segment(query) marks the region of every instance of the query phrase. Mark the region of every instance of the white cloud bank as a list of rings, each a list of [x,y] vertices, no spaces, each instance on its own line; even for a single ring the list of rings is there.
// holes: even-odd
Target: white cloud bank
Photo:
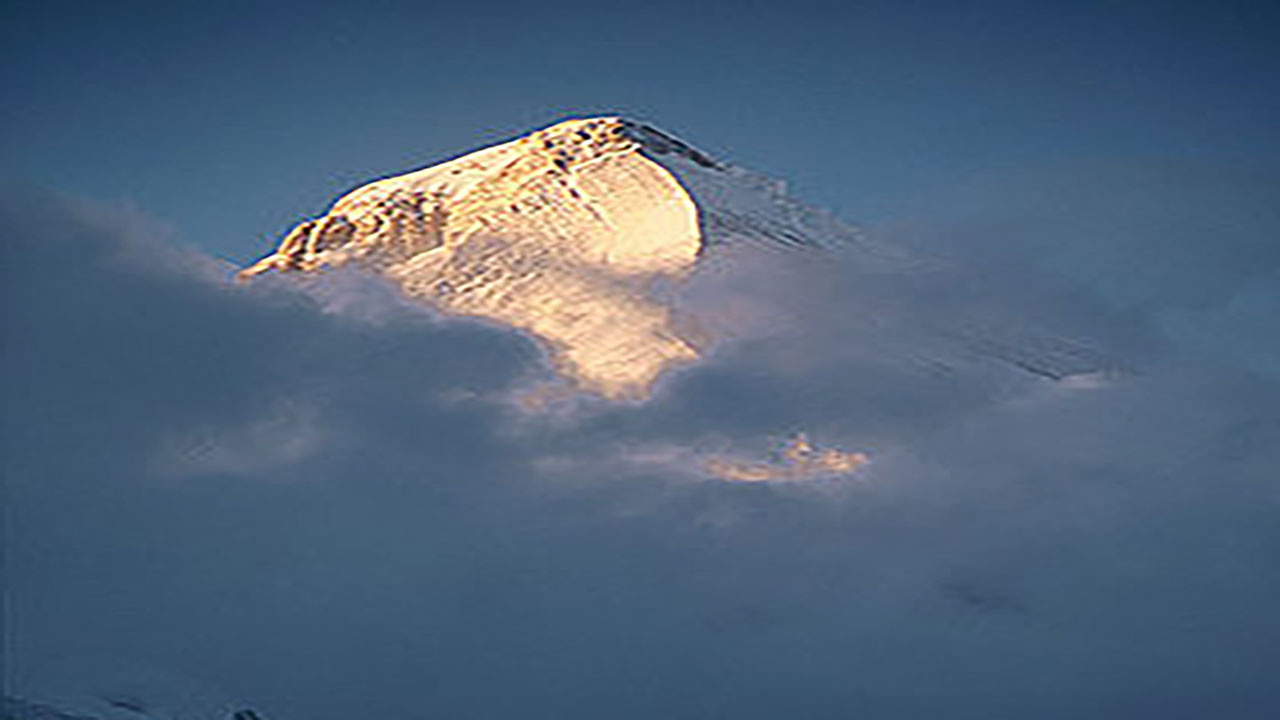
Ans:
[[[1198,346],[1254,336],[1246,331],[1203,332],[1193,344],[1163,330],[1174,312],[1248,314],[1230,291],[1279,266],[1274,252],[1244,266],[1219,262],[1209,290],[1130,287],[1139,304],[1013,259],[1007,234],[970,248],[1002,258],[978,275],[953,272],[909,288],[850,281],[852,268],[830,268],[798,285],[778,275],[769,292],[795,309],[783,334],[754,335],[671,377],[647,405],[576,404],[569,411],[529,418],[509,398],[548,376],[535,346],[511,332],[398,307],[373,289],[316,297],[281,286],[238,287],[211,277],[211,262],[176,249],[144,223],[49,197],[11,193],[5,203],[7,560],[9,693],[34,696],[77,657],[147,665],[199,679],[277,719],[557,717],[562,718],[1135,718],[1271,717],[1280,707],[1273,669],[1280,665],[1280,484],[1280,382],[1260,352]],[[1038,317],[1133,361],[1123,378],[1056,383],[975,363],[957,370],[906,361],[894,348],[917,347],[920,328],[943,329],[993,315]],[[857,481],[798,485],[716,483],[679,471],[689,458],[755,451],[799,431],[874,458]],[[739,306],[729,288],[717,287],[714,300]],[[1232,255],[1231,243],[1194,252]]]

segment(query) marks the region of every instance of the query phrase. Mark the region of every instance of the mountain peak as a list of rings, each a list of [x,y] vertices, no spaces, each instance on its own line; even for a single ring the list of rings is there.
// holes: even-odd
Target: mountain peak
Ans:
[[[354,263],[383,275],[409,295],[448,313],[494,319],[531,333],[548,348],[559,369],[582,387],[610,397],[643,397],[663,369],[699,358],[701,340],[677,329],[673,306],[648,292],[654,278],[681,278],[705,257],[739,245],[786,252],[862,243],[860,234],[832,217],[788,198],[781,183],[716,160],[654,126],[617,115],[566,120],[516,139],[424,169],[370,183],[341,197],[326,214],[298,225],[284,238],[277,250],[241,273],[244,279],[268,271],[309,272]]]
[[[597,116],[564,120],[525,136],[524,142],[558,156],[568,156],[566,164],[577,154],[581,153],[586,157],[598,157],[601,153],[638,150],[659,157],[668,155],[682,158],[706,168],[723,168],[714,159],[673,135],[644,122],[621,116]]]
[[[623,136],[639,144],[643,150],[658,155],[670,154],[681,157],[706,168],[722,169],[721,165],[710,157],[680,139],[649,124],[619,116],[609,116],[578,121],[566,121],[550,127],[544,133],[563,128],[572,132],[581,137],[584,129],[588,132],[599,124],[603,132],[613,135]]]

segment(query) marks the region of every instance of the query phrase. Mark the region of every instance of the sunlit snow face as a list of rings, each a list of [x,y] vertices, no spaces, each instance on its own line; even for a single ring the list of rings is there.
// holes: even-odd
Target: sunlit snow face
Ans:
[[[751,328],[766,337],[779,335],[772,323],[799,317],[803,305],[851,297],[834,281],[872,285],[872,291],[894,285],[955,286],[931,261],[879,242],[787,196],[783,184],[714,160],[652,127],[617,117],[566,121],[530,135],[423,170],[369,184],[341,198],[327,215],[296,227],[275,252],[240,274],[245,280],[272,271],[315,275],[352,263],[389,279],[404,295],[445,313],[490,320],[528,332],[543,345],[557,371],[580,390],[615,400],[645,401],[666,371],[702,360],[722,342]],[[857,305],[855,326],[885,354],[951,369],[962,354],[979,355],[1055,379],[1100,368],[1101,359],[1083,345],[1035,328],[1026,318],[973,316],[947,327],[920,328],[909,347],[895,347],[882,328],[899,333],[921,318],[892,318],[874,303]],[[761,474],[715,462],[716,473],[743,479]],[[895,290],[897,297],[877,299],[904,316]],[[998,329],[990,325],[1008,320],[1028,328]],[[850,323],[842,322],[830,331],[847,336]],[[801,287],[822,288],[805,299]]]

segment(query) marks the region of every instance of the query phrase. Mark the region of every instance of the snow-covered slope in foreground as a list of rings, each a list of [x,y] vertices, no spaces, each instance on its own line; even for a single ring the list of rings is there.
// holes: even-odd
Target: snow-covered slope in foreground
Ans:
[[[698,359],[710,339],[703,328],[687,321],[660,292],[722,247],[747,245],[779,251],[844,247],[863,247],[870,258],[879,254],[856,231],[828,215],[787,198],[779,183],[718,161],[649,126],[616,116],[566,121],[518,139],[423,170],[371,183],[341,198],[325,216],[302,223],[287,236],[277,251],[243,272],[246,277],[270,270],[306,272],[353,263],[372,268],[397,283],[408,295],[428,301],[444,312],[492,319],[527,331],[545,342],[560,370],[584,388],[611,397],[642,397],[664,368]]]

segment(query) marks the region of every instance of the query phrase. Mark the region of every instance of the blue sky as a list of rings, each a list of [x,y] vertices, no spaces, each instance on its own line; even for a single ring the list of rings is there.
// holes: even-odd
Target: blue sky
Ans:
[[[801,195],[858,223],[910,219],[955,207],[964,188],[1092,162],[1169,161],[1274,171],[1280,103],[1275,94],[1277,13],[1270,3],[932,3],[928,2],[778,3],[363,3],[15,3],[5,5],[5,132],[2,148],[11,177],[93,197],[126,199],[175,224],[188,242],[243,263],[261,252],[297,218],[319,212],[338,194],[369,179],[433,163],[570,115],[611,112],[639,115],[745,166],[788,180]]]
[[[1269,3],[484,3],[8,3],[2,8],[4,300],[5,692],[35,698],[106,692],[148,698],[157,715],[203,687],[206,708],[256,707],[267,720],[378,718],[1059,718],[1264,719],[1280,715],[1280,575],[1277,571],[1280,445],[1280,178],[1277,16]],[[756,268],[739,280],[758,301],[799,310],[784,332],[729,346],[668,380],[641,406],[582,399],[567,412],[533,416],[514,410],[513,396],[550,373],[536,345],[517,333],[405,307],[383,287],[345,274],[309,286],[228,283],[228,266],[264,255],[293,223],[367,180],[430,164],[571,115],[608,112],[642,116],[722,158],[788,181],[794,193],[890,240],[953,262],[944,273],[873,278],[841,263]],[[1096,387],[969,369],[949,377],[917,372],[881,351],[971,322],[1034,323],[1093,343],[1125,369]],[[778,487],[696,479],[679,461],[708,448],[759,451],[798,429],[873,460],[855,480]]]

